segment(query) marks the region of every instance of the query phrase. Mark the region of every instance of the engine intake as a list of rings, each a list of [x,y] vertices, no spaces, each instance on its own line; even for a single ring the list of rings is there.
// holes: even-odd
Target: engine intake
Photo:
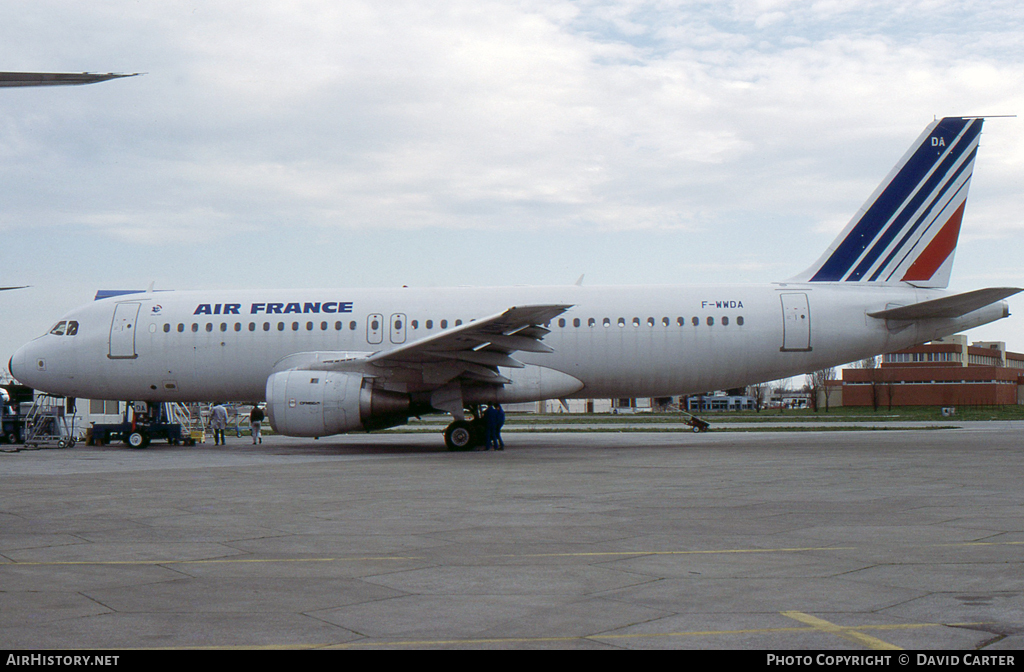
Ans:
[[[291,370],[273,374],[267,379],[266,394],[268,416],[274,431],[288,436],[318,437],[354,431],[380,429],[406,423],[412,403],[408,395],[373,388],[370,380],[358,374],[318,371]]]

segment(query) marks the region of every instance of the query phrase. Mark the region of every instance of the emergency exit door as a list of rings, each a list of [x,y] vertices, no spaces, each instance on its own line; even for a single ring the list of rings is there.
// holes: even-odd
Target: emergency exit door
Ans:
[[[383,315],[379,314],[370,314],[367,320],[367,342],[370,344],[381,344],[383,339],[384,325]]]
[[[783,318],[783,343],[780,351],[811,351],[811,321],[807,293],[787,293],[780,295],[781,299]]]
[[[121,358],[128,359],[137,357],[135,346],[135,333],[137,329],[137,319],[141,304],[136,302],[116,303],[109,338],[109,358]]]
[[[389,325],[390,327],[390,339],[393,344],[401,344],[405,343],[406,337],[406,318],[405,314],[392,314]]]

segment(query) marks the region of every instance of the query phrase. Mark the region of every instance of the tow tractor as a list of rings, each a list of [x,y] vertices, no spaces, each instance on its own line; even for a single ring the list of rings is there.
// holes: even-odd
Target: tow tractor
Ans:
[[[129,447],[138,449],[147,447],[152,440],[165,440],[172,445],[184,444],[193,445],[191,436],[182,437],[182,425],[171,420],[166,404],[161,403],[150,406],[144,402],[127,403],[122,422],[118,423],[97,423],[92,426],[90,442],[94,445],[104,445],[116,440],[121,440]]]

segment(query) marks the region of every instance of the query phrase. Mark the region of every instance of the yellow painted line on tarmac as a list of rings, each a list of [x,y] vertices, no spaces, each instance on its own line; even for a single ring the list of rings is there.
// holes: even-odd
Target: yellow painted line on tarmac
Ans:
[[[362,557],[294,558],[237,558],[182,560],[145,560],[123,561],[37,561],[23,562],[19,561],[5,562],[0,562],[0,567],[9,566],[58,566],[91,565],[101,566],[110,565],[130,565],[231,564],[311,563],[351,562],[362,561],[398,561],[423,560],[427,558],[417,557],[395,556],[370,556]]]
[[[455,646],[477,646],[491,644],[516,644],[578,642],[596,642],[661,638],[708,637],[759,634],[802,633],[817,631],[846,636],[849,640],[876,650],[896,650],[900,648],[861,632],[865,630],[906,630],[943,627],[958,627],[984,625],[981,623],[924,623],[869,625],[846,627],[836,625],[800,612],[779,612],[810,627],[780,627],[725,630],[684,631],[659,633],[603,634],[575,637],[499,638],[398,641],[358,641],[322,647],[331,649],[406,647]]]
[[[440,639],[375,641],[368,638],[355,641],[331,644],[325,643],[305,643],[253,645],[220,645],[156,647],[129,647],[110,650],[338,650],[364,648],[395,648],[412,647],[421,648],[445,646],[467,646],[532,644],[584,642],[602,643],[610,641],[697,637],[726,637],[736,635],[802,633],[818,631],[836,634],[838,630],[856,633],[866,630],[907,630],[944,627],[963,627],[989,625],[984,622],[958,623],[923,623],[867,625],[844,627],[835,625],[800,612],[779,612],[800,622],[805,622],[805,626],[736,629],[732,630],[700,630],[657,633],[597,634],[581,636],[466,638]],[[881,643],[886,650],[899,648],[866,635],[863,640],[851,640],[864,645],[871,640]]]
[[[929,546],[936,548],[947,547],[968,547],[991,546],[1007,546],[1024,545],[1024,541],[1018,541],[1014,542],[962,542],[946,544],[934,544]]]
[[[120,565],[124,566],[137,565],[232,564],[319,563],[373,561],[387,562],[400,561],[428,561],[433,559],[425,556],[359,556],[355,557],[289,558],[239,558],[140,560],[91,560],[69,561],[18,561],[12,560],[0,561],[0,567],[29,566]],[[818,552],[849,550],[859,550],[859,546],[810,546],[804,547],[657,551],[652,550],[519,554],[501,554],[477,556],[483,558],[538,558],[577,557],[581,558],[596,557],[634,557],[668,555],[714,555]],[[906,546],[902,548],[967,548],[991,546],[1015,546],[1024,545],[1024,540],[1003,542],[962,542],[943,544],[927,544]]]
[[[783,548],[748,549],[687,550],[683,551],[623,551],[562,553],[528,554],[511,554],[492,556],[493,557],[516,557],[531,558],[554,557],[596,557],[619,556],[645,556],[668,555],[728,554],[776,553],[789,552],[800,552],[846,550],[856,550],[856,547],[833,546],[835,547],[805,547]]]
[[[815,630],[835,635],[845,640],[865,646],[872,650],[902,650],[902,648],[859,631],[858,629],[836,625],[828,621],[797,611],[783,611],[783,615],[810,626]]]
[[[20,561],[0,562],[0,566],[62,566],[85,565],[162,565],[187,564],[299,563],[342,562],[367,561],[405,561],[428,560],[428,558],[419,556],[368,556],[362,557],[293,558],[230,558],[181,560],[67,561]],[[798,547],[800,548],[695,550],[681,551],[620,551],[530,554],[503,554],[480,556],[486,558],[534,558],[557,557],[633,557],[663,555],[734,554],[853,550],[857,547]]]

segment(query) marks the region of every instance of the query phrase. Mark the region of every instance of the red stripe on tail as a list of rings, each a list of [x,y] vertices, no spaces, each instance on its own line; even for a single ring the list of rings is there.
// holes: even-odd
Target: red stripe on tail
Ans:
[[[901,281],[928,281],[942,265],[956,247],[964,209],[967,200],[965,200],[909,268]]]

